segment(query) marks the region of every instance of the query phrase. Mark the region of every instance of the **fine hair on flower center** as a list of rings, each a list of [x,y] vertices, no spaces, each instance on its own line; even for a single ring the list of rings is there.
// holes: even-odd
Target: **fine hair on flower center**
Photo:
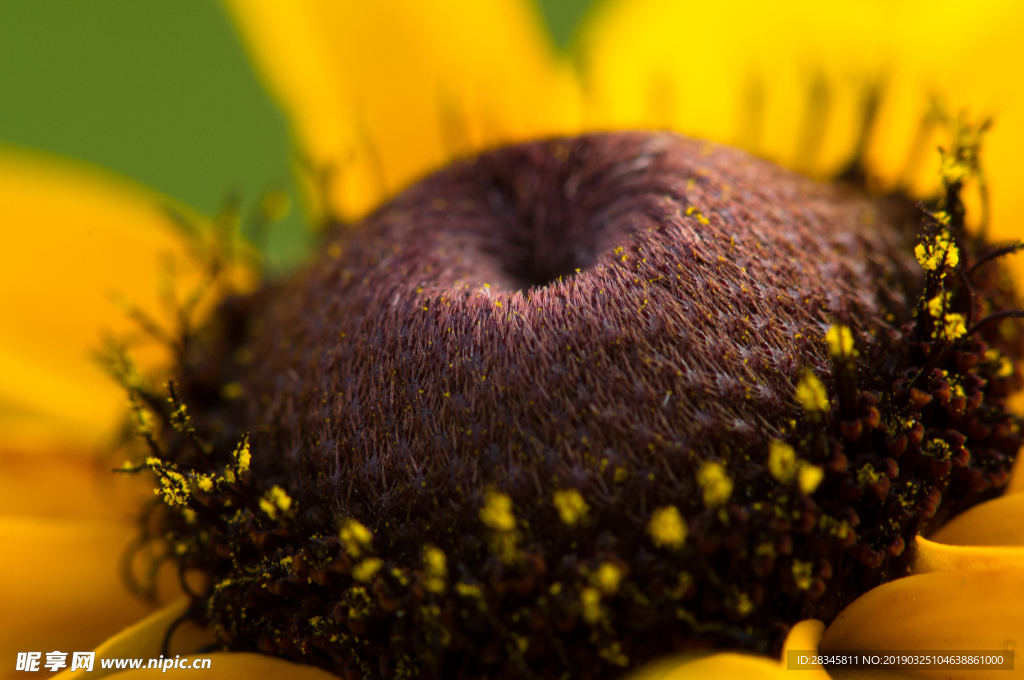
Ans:
[[[488,219],[481,221],[479,215],[468,218],[480,221],[482,243],[478,257],[482,264],[493,257],[495,289],[509,292],[547,285],[590,268],[599,254],[628,241],[632,225],[615,213],[624,209],[621,196],[608,195],[607,186],[615,179],[595,172],[584,155],[574,154],[570,144],[564,143],[542,153],[528,147],[519,150],[525,157],[518,162],[536,164],[536,173],[511,175],[506,167],[483,158],[479,168],[480,175],[491,178],[492,186],[484,189]],[[652,158],[642,155],[635,160],[638,170]]]

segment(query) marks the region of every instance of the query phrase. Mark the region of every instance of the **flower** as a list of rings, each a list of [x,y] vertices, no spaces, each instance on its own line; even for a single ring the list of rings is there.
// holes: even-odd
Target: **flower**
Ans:
[[[832,95],[821,95],[848,74],[841,73],[851,54],[898,59],[896,75],[885,71],[895,104],[880,119],[869,151],[870,167],[891,183],[899,175],[928,80],[956,106],[1005,95],[1000,70],[977,67],[999,59],[1009,71],[1022,59],[1004,6],[992,2],[948,27],[957,4],[906,3],[896,19],[879,5],[850,4],[847,12],[795,2],[792,13],[762,10],[757,3],[688,7],[633,1],[610,4],[592,18],[578,52],[584,79],[545,51],[528,14],[516,2],[423,8],[416,4],[386,3],[371,8],[250,2],[234,6],[266,74],[293,121],[314,215],[357,216],[412,179],[451,157],[485,145],[595,127],[672,126],[726,142],[748,133],[747,146],[818,172],[843,162],[854,145],[824,131],[802,144],[798,132],[823,125],[822,100],[854,100],[861,72]],[[1012,605],[1022,601],[1019,548],[959,551],[923,543],[919,574],[881,587],[856,601],[825,635],[824,646],[887,648],[900,633],[907,645],[974,648],[1000,645],[1023,627]],[[64,276],[48,298],[39,287],[24,297],[17,327],[4,327],[4,402],[18,406],[4,411],[5,447],[73,451],[113,418],[113,399],[72,355],[91,345],[98,308],[68,296]],[[25,215],[19,222],[54,225],[68,220],[68,205],[78,225],[95,215],[95,228],[107,237],[90,252],[64,234],[46,253],[67,247],[66,276],[78,261],[83,285],[101,274],[113,277],[95,285],[92,297],[101,298],[109,286],[131,291],[146,309],[159,309],[159,300],[142,298],[158,288],[147,253],[178,249],[173,240],[159,237],[164,224],[152,201],[21,158],[4,161],[4,219]],[[112,523],[41,525],[25,518],[38,514],[110,517],[118,513],[75,492],[57,507],[51,489],[65,487],[72,470],[87,469],[85,458],[64,454],[62,464],[5,454],[11,480],[40,479],[3,495],[18,518],[6,520],[7,544],[24,546],[17,571],[4,571],[8,583],[34,584],[56,601],[63,581],[39,566],[61,564],[61,574],[74,574],[53,551],[76,544],[80,569],[110,568],[109,555],[132,534]],[[1022,510],[1018,492],[967,512],[933,538],[951,544],[1022,545],[1020,531],[1012,521]],[[1006,103],[985,160],[993,184],[1013,181],[1023,126],[1015,124],[1020,104]],[[164,628],[180,609],[169,609],[108,644],[107,650],[146,648],[123,646],[142,640],[155,657]],[[216,660],[217,669],[322,675],[267,659],[232,654]],[[898,610],[928,626],[877,625],[878,601],[937,598],[943,601]],[[991,224],[996,236],[1011,236],[1022,198],[996,189]],[[736,671],[772,673],[773,661],[721,654],[703,661],[724,677]],[[30,648],[45,638],[27,596],[18,608],[21,636],[3,635]],[[115,610],[112,575],[94,581],[107,587],[78,602],[80,612]],[[965,638],[945,637],[945,622],[958,619],[964,603],[984,618],[976,626],[955,628]],[[821,629],[811,624],[795,627],[788,649],[814,649]],[[762,110],[763,133],[754,135],[758,125],[732,121],[729,112]],[[111,246],[130,248],[114,267],[101,265]],[[104,319],[115,330],[121,320],[116,312]],[[799,59],[808,59],[811,75],[801,75]],[[698,673],[709,666],[695,665],[676,671]],[[749,74],[750,61],[760,61],[761,73]],[[808,37],[807,25],[826,26]],[[29,259],[17,271],[32,273]],[[7,253],[31,253],[8,245]],[[792,124],[802,114],[809,124]]]

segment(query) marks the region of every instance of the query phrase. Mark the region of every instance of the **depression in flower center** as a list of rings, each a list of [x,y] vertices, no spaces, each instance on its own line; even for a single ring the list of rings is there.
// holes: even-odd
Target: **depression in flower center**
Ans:
[[[230,648],[258,650],[334,669],[382,676],[485,677],[496,674],[601,677],[674,650],[712,646],[776,652],[789,626],[807,616],[829,620],[867,588],[908,573],[912,537],[1000,490],[1020,441],[1018,422],[1005,408],[1021,349],[1019,336],[983,318],[1011,307],[1013,298],[995,262],[967,270],[989,248],[964,232],[957,185],[935,211],[920,217],[902,203],[871,201],[849,186],[818,184],[737,151],[666,134],[622,133],[549,140],[501,148],[454,164],[405,191],[354,228],[338,227],[319,259],[295,277],[226,304],[180,366],[161,455],[150,459],[168,502],[158,521],[184,571],[206,574],[193,608]]]

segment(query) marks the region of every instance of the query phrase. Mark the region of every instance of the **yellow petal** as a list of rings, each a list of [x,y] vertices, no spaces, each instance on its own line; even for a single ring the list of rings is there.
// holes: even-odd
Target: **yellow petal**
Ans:
[[[159,659],[163,653],[164,641],[169,631],[173,628],[169,658],[174,659],[176,654],[193,651],[204,645],[214,641],[213,635],[190,624],[180,624],[179,619],[188,611],[189,599],[180,598],[174,602],[133,624],[95,648],[95,658],[92,671],[88,677],[95,679],[118,673],[118,668],[103,669],[101,659],[147,659]],[[70,670],[70,666],[55,677],[64,680],[78,676]]]
[[[739,653],[717,653],[703,656],[689,656],[674,660],[667,660],[653,664],[626,677],[626,680],[730,680],[737,678],[756,680],[773,680],[791,677],[788,671],[774,659]],[[808,678],[817,677],[805,671]]]
[[[578,128],[579,104],[574,82],[567,65],[558,61],[532,6],[518,0],[447,0],[427,3],[410,0],[383,0],[376,2],[321,0],[229,0],[228,4],[270,88],[288,114],[319,204],[313,207],[348,218],[357,217],[422,174],[461,154],[498,143],[552,134]]]
[[[100,344],[101,332],[140,334],[123,309],[110,300],[116,292],[159,317],[161,281],[168,257],[177,261],[180,270],[187,269],[183,238],[165,212],[170,203],[136,186],[87,169],[0,147],[0,201],[4,246],[0,250],[0,430],[4,450],[87,450],[108,432],[126,401],[123,391],[95,365],[90,355]]]
[[[1024,639],[1024,571],[1016,568],[988,571],[943,571],[910,576],[880,586],[863,595],[846,608],[825,632],[821,646],[824,651],[856,650],[1019,650]],[[956,671],[956,678],[992,678],[992,671]],[[922,676],[941,678],[950,677],[947,671],[919,671]],[[1014,675],[1000,671],[998,677],[1019,677],[1024,666],[1016,659]]]
[[[91,649],[110,635],[146,615],[150,607],[129,593],[120,572],[120,557],[137,533],[132,525],[95,521],[51,521],[1,517],[0,522],[0,544],[5,547],[0,574],[0,659],[12,659],[18,651],[83,651]]]
[[[626,680],[657,680],[718,679],[747,678],[767,680],[786,677],[791,677],[786,668],[787,650],[816,652],[824,629],[824,623],[814,620],[798,622],[791,630],[784,643],[781,662],[771,658],[739,653],[703,653],[687,654],[661,660],[648,665],[628,676]],[[828,680],[828,676],[820,666],[814,669],[800,670],[800,677],[809,680]]]
[[[0,456],[0,516],[121,520],[127,524],[133,521],[143,503],[151,499],[154,483],[150,475],[127,475],[110,472],[119,462],[65,449],[41,456],[36,453],[5,451]]]
[[[1011,471],[1010,479],[1004,493],[1009,494],[1014,494],[1024,492],[1024,457],[1018,456]],[[1023,399],[1019,398],[1017,403],[1014,408],[1015,412],[1020,413]],[[1024,280],[1024,276],[1022,276],[1019,267],[1016,271],[1019,281]]]
[[[790,652],[817,652],[825,629],[824,623],[817,620],[805,620],[794,625],[787,636],[782,649],[780,663],[782,669],[786,670],[790,666],[788,657]],[[812,667],[801,667],[800,678],[807,678],[807,680],[828,680],[829,676],[819,664]]]
[[[219,680],[251,680],[255,678],[287,678],[291,680],[338,680],[338,676],[315,667],[293,663],[273,657],[250,653],[212,653],[187,657],[191,662],[195,659],[208,659],[210,663],[208,675]],[[178,669],[170,668],[165,672],[154,668],[119,673],[111,676],[117,680],[137,680],[171,678],[193,678],[197,674],[197,669]],[[205,666],[198,672],[204,672]]]
[[[937,542],[951,545],[970,546],[1024,546],[1024,494],[1017,493],[1003,496],[986,502],[974,507],[952,519],[930,538]]]
[[[1024,195],[1016,189],[1023,174],[1019,160],[1024,152],[1024,101],[1018,94],[1017,75],[1024,64],[1024,47],[1017,28],[1024,19],[1024,5],[1007,0],[978,1],[967,6],[956,0],[845,0],[823,3],[812,0],[702,2],[671,0],[610,0],[594,13],[578,46],[594,127],[664,127],[741,146],[796,168],[814,173],[834,172],[849,161],[857,143],[865,93],[871,83],[884,83],[884,95],[866,154],[873,171],[890,185],[901,178],[921,188],[936,185],[938,161],[935,147],[940,138],[914,139],[934,93],[939,96],[953,116],[966,107],[975,120],[993,112],[998,122],[983,150],[993,192],[993,221],[998,238],[1008,238],[1024,217]],[[928,152],[919,170],[903,177],[913,147]]]
[[[921,573],[939,571],[976,570],[987,570],[1007,568],[1016,568],[1024,574],[1024,547],[984,546],[956,546],[933,542],[918,536],[916,540],[916,554],[914,564],[914,573]]]

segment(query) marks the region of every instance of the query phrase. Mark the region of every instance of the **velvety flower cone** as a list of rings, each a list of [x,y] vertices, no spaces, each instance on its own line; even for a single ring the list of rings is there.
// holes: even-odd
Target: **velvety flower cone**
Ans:
[[[919,235],[911,213],[882,208],[847,186],[819,184],[738,151],[664,133],[617,133],[540,141],[503,148],[454,164],[408,189],[351,230],[340,226],[321,257],[298,277],[226,306],[213,341],[182,374],[184,402],[206,404],[194,412],[200,432],[229,443],[248,435],[252,461],[234,469],[245,478],[199,484],[203,523],[169,520],[185,567],[208,571],[216,585],[198,599],[226,643],[356,672],[470,676],[511,667],[513,675],[571,669],[581,677],[601,676],[675,650],[712,645],[776,652],[790,626],[807,616],[829,620],[866,589],[909,571],[908,544],[931,520],[965,508],[1003,485],[1020,435],[1001,405],[1015,376],[1002,376],[981,331],[961,340],[955,362],[944,337],[923,335],[914,313],[927,278],[912,254]],[[993,299],[1006,294],[987,278],[976,284]],[[983,309],[955,290],[948,304]],[[249,497],[250,516],[237,515],[237,501]],[[989,338],[1005,351],[1017,351],[1016,343]],[[184,439],[177,460],[190,460]]]

